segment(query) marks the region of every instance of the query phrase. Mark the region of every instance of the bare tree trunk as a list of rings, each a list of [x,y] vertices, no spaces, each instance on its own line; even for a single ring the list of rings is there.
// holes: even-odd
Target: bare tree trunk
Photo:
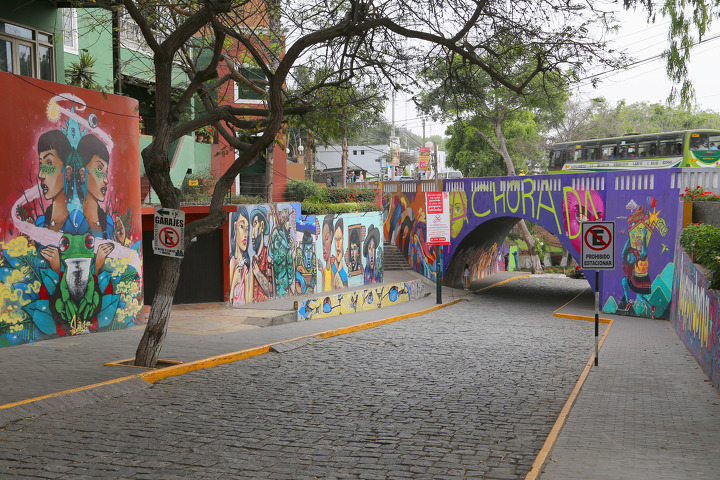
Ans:
[[[174,296],[180,275],[181,258],[163,257],[159,274],[160,281],[153,302],[149,318],[142,338],[136,351],[134,365],[152,368],[156,367],[162,345],[167,332],[167,326]]]
[[[347,137],[343,134],[342,143],[342,155],[341,159],[342,165],[342,183],[343,189],[347,187],[346,181],[347,177],[347,164],[348,152]]]
[[[507,149],[506,141],[502,129],[503,116],[498,119],[494,119],[492,122],[496,138],[499,140],[497,146],[488,135],[476,128],[476,132],[484,138],[496,152],[500,154],[504,161],[508,171],[508,175],[515,175],[514,165]],[[533,274],[543,274],[542,266],[538,257],[534,251],[535,242],[533,237],[530,233],[524,220],[521,219],[518,223],[521,235],[528,247],[528,252],[531,262],[531,270]]]

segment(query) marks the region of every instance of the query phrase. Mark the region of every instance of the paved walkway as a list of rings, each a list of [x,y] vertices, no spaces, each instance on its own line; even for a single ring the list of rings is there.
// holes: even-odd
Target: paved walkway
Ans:
[[[610,316],[614,321],[600,354],[600,366],[592,368],[539,476],[545,480],[578,479],[661,479],[716,478],[720,467],[720,394],[709,382],[667,322]],[[60,339],[0,349],[0,405],[127,376],[139,372],[134,367],[105,367],[104,363],[132,357],[142,332],[142,326],[132,329]],[[286,340],[336,328],[427,309],[436,305],[434,289],[429,285],[430,297],[386,309],[264,328],[246,324],[218,304],[209,310],[194,307],[174,308],[170,327],[161,358],[188,361]],[[146,381],[138,380],[112,384],[103,388],[61,396],[12,408],[0,408],[0,426],[19,417],[42,413],[52,408],[65,409],[147,388]],[[563,308],[563,312],[587,316],[593,316],[592,297],[585,296]],[[472,286],[476,290],[511,277],[512,273],[505,272]],[[443,288],[444,302],[469,295],[461,290]],[[412,272],[401,272],[387,282],[417,278]],[[268,310],[286,311],[287,304],[264,305]],[[213,330],[208,328],[208,320],[212,320]],[[544,301],[540,292],[536,302]]]

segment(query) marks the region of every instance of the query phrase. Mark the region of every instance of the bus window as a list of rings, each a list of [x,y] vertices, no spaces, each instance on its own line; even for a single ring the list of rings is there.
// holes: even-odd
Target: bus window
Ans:
[[[550,152],[549,169],[562,169],[563,166],[567,157],[565,150],[553,150]]]
[[[657,157],[657,142],[654,138],[653,140],[641,140],[638,144],[638,157]]]
[[[616,144],[606,144],[601,147],[602,149],[602,159],[615,159],[617,156],[617,148]]]
[[[695,151],[700,150],[718,150],[720,147],[720,135],[708,133],[692,133],[690,141],[690,149]]]
[[[628,158],[628,149],[627,145],[619,145],[617,151],[617,158],[619,159],[623,159]]]
[[[682,155],[683,151],[682,147],[683,141],[682,136],[661,136],[659,142],[659,156],[675,156]]]
[[[600,159],[600,148],[596,146],[583,147],[583,160],[588,161],[592,161]]]
[[[582,149],[575,149],[573,154],[572,161],[576,161],[575,162],[584,160],[583,159],[582,156]]]

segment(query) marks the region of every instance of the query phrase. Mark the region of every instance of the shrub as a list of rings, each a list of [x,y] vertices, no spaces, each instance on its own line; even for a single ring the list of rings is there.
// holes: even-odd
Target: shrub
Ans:
[[[331,188],[329,189],[325,189],[326,200],[330,203],[361,202],[373,202],[375,199],[375,190],[371,189],[343,188]]]
[[[327,189],[309,180],[304,180],[300,181],[293,179],[287,179],[286,198],[289,201],[303,202],[308,197],[317,197],[325,199],[325,191]]]
[[[686,188],[684,193],[679,196],[686,202],[696,202],[701,201],[716,202],[720,201],[720,195],[715,194],[708,190],[705,190],[702,186],[698,186],[692,189]]]
[[[696,262],[708,269],[711,273],[711,283],[710,288],[715,289],[720,288],[720,228],[711,225],[701,224],[690,224],[683,229],[680,236],[680,243],[687,253],[693,256]]]
[[[323,203],[306,201],[301,204],[302,213],[306,215],[320,215],[333,213],[336,214],[357,212],[380,211],[380,206],[372,202],[346,203]]]

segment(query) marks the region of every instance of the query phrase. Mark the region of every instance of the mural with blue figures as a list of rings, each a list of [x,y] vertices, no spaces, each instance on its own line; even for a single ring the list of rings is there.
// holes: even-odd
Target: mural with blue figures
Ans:
[[[414,280],[395,284],[371,286],[366,289],[327,295],[309,299],[300,302],[298,314],[300,320],[308,320],[377,309],[384,308],[420,298],[424,295],[424,283],[420,280]]]
[[[668,318],[671,298],[673,270],[673,246],[676,242],[679,213],[679,190],[671,187],[671,175],[677,175],[678,169],[666,169],[648,173],[606,172],[587,174],[542,175],[522,177],[499,177],[443,181],[443,190],[450,192],[451,244],[443,250],[443,283],[447,285],[461,284],[464,265],[469,264],[474,279],[490,275],[503,268],[503,239],[519,218],[541,226],[556,236],[576,260],[580,261],[581,241],[581,222],[610,220],[616,222],[615,255],[616,270],[601,272],[601,303],[604,312],[655,318]],[[434,278],[432,250],[422,254],[422,266],[411,260],[415,238],[422,239],[425,221],[423,184],[416,182],[414,190],[394,193],[386,193],[383,198],[385,239],[400,247],[415,270],[430,278]],[[594,289],[594,274],[589,274],[586,279]]]
[[[318,269],[318,279],[317,292],[323,292],[383,282],[383,246],[380,228],[381,212],[365,212],[353,214],[321,215],[316,216],[318,239],[316,247],[316,254]]]
[[[604,272],[602,279],[602,294],[601,303],[603,312],[621,315],[628,315],[649,318],[669,319],[672,297],[675,254],[681,211],[678,191],[669,187],[671,170],[655,171],[653,176],[645,175],[634,176],[617,172],[609,175],[607,180],[615,187],[606,200],[606,220],[615,220],[615,270]]]
[[[301,214],[299,203],[278,203],[280,204],[241,205],[229,214],[230,228],[229,247],[230,305],[237,306],[288,296],[304,295],[373,283],[382,282],[382,244],[379,230],[376,226],[380,218],[380,212],[318,216]],[[319,236],[323,242],[318,245]]]
[[[295,263],[296,251],[299,245],[296,234],[297,222],[300,217],[300,203],[279,203],[277,204],[239,205],[229,214],[230,228],[229,246],[230,304],[236,306],[261,302],[294,294],[296,286]]]
[[[142,323],[142,269],[140,199],[136,103],[131,99],[29,79],[20,81],[12,75],[0,74],[0,88],[8,98],[6,114],[0,120],[5,130],[15,132],[4,144],[5,157],[14,161],[0,162],[0,175],[5,183],[0,206],[0,347],[47,339],[123,328]]]
[[[701,273],[697,269],[691,260],[678,244],[674,279],[676,288],[673,290],[671,322],[680,338],[716,387],[720,389],[720,295],[717,290],[709,290],[709,280]]]

